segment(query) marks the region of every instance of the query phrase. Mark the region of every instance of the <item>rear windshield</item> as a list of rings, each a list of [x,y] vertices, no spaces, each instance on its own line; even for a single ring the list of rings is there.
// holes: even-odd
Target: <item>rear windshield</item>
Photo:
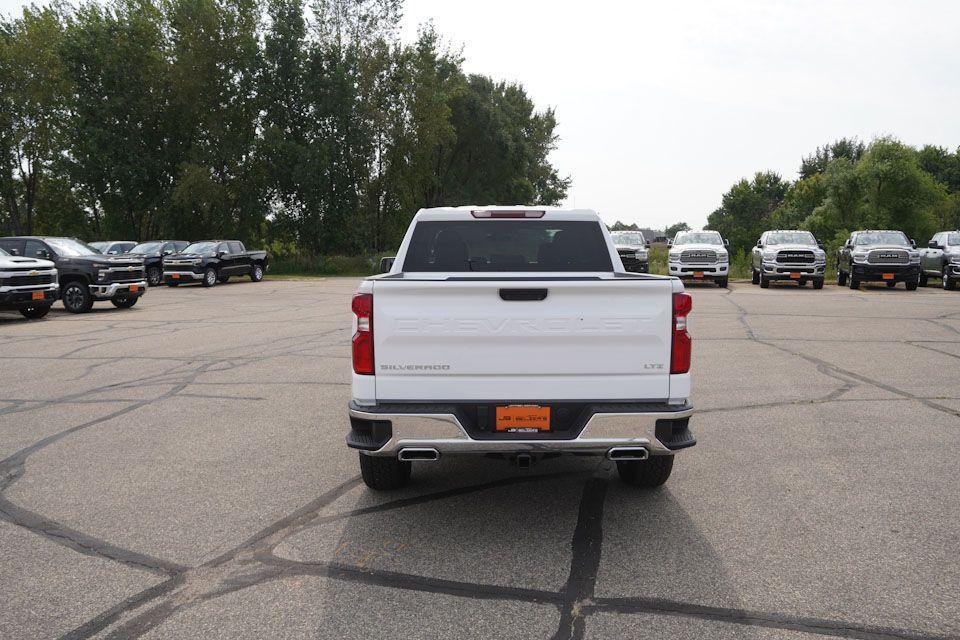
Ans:
[[[426,221],[417,223],[403,265],[404,271],[417,272],[449,271],[454,272],[538,272],[563,271],[586,272],[606,272],[614,270],[599,222],[589,221],[507,220],[483,220],[479,221]]]

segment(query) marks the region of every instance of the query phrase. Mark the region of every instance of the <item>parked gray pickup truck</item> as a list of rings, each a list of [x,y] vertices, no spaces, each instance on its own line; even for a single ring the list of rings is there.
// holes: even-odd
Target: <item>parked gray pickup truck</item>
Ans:
[[[890,289],[895,287],[897,282],[904,282],[907,290],[916,290],[919,282],[920,270],[920,256],[913,240],[909,239],[902,231],[890,230],[863,230],[853,232],[838,252],[837,283],[841,286],[848,284],[851,289],[858,289],[862,282],[871,281],[884,281]]]
[[[797,282],[798,286],[804,287],[808,281],[812,281],[814,289],[823,289],[826,265],[826,255],[821,245],[810,231],[794,230],[771,230],[763,233],[752,251],[752,283],[768,289],[770,281],[784,280]]]
[[[960,231],[943,231],[934,235],[928,243],[928,247],[920,250],[920,286],[927,286],[928,278],[940,278],[944,289],[949,290],[955,290],[960,279]]]

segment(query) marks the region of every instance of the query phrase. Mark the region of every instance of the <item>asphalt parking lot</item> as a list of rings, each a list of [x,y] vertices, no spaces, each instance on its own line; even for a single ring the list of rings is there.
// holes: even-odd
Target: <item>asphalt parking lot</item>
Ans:
[[[355,278],[154,289],[131,311],[100,302],[90,314],[72,317],[58,305],[45,321],[27,322],[12,313],[0,315],[0,638],[607,638],[960,638],[960,295],[932,287],[913,292],[872,287],[856,292],[828,285],[822,292],[788,286],[693,287],[695,447],[679,456],[672,478],[663,489],[647,493],[621,484],[609,462],[586,458],[545,461],[524,473],[497,461],[450,459],[416,465],[410,487],[396,494],[373,494],[359,482],[356,455],[344,446],[349,380],[349,301]]]

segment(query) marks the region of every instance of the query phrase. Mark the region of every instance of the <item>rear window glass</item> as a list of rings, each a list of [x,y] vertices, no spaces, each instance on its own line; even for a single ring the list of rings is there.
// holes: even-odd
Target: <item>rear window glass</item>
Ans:
[[[426,221],[417,223],[403,265],[404,271],[499,272],[544,272],[557,271],[596,272],[612,271],[612,263],[599,223],[589,221],[501,220],[484,220],[480,221]]]

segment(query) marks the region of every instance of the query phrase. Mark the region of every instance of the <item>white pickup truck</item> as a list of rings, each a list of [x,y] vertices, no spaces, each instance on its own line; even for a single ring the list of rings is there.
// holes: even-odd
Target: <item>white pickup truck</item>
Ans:
[[[674,453],[697,442],[689,430],[691,339],[686,328],[691,301],[678,278],[626,272],[603,223],[594,211],[528,207],[457,207],[420,210],[412,221],[389,273],[364,279],[353,299],[352,392],[348,446],[359,450],[362,475],[369,488],[384,490],[402,487],[410,478],[412,461],[434,461],[446,455],[475,454],[504,458],[526,468],[537,459],[567,453],[604,456],[616,462],[622,480],[647,488],[664,484],[672,471]]]

